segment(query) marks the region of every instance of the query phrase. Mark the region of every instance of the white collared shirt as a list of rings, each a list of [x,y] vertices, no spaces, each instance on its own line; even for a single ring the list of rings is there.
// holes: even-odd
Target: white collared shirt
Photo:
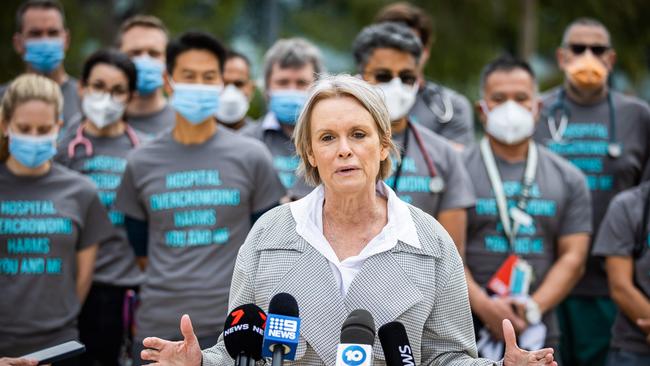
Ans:
[[[308,195],[301,199],[290,203],[291,212],[296,224],[296,232],[328,260],[342,296],[345,296],[352,282],[361,269],[366,259],[374,255],[393,249],[397,244],[398,240],[417,248],[421,247],[408,205],[398,198],[394,191],[381,180],[376,187],[377,194],[387,198],[387,212],[388,218],[387,223],[378,235],[368,242],[359,254],[340,261],[323,233],[323,219],[324,188],[321,184]]]

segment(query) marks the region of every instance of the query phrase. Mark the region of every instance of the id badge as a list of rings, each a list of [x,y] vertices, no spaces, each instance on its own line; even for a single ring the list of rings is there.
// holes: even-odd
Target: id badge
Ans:
[[[510,284],[509,293],[510,291],[511,296],[528,296],[531,282],[532,278],[532,266],[524,259],[519,258],[515,264],[511,273]]]
[[[511,254],[501,265],[495,273],[488,282],[487,287],[489,289],[497,295],[501,296],[505,296],[509,294],[510,290],[510,284],[512,277],[512,273],[515,266],[519,259],[518,255]]]

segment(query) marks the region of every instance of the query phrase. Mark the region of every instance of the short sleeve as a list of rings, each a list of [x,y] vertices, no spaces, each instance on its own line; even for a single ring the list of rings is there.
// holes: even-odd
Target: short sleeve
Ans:
[[[105,207],[101,204],[97,192],[93,190],[92,197],[86,209],[83,223],[81,223],[80,232],[77,248],[79,250],[83,249],[89,246],[103,242],[109,238],[113,234],[114,228],[107,214]]]
[[[462,95],[445,91],[445,93],[449,93],[454,111],[454,115],[452,119],[445,128],[442,129],[442,134],[445,138],[464,145],[469,145],[473,143],[474,139],[474,128],[473,109],[467,98]]]
[[[592,233],[592,206],[590,192],[584,174],[572,167],[572,171],[569,172],[566,184],[568,189],[567,196],[568,200],[565,206],[564,212],[560,221],[560,227],[558,231],[559,236],[562,236],[579,233]]]
[[[271,154],[264,145],[259,144],[259,153],[257,157],[257,163],[253,172],[254,182],[254,191],[252,197],[251,207],[252,213],[259,212],[278,204],[280,200],[286,193],[285,189],[273,167]]]
[[[135,184],[132,162],[128,162],[126,167],[120,184],[117,190],[115,205],[116,209],[124,213],[124,215],[140,220],[147,220],[147,213],[142,203],[139,198],[139,193]]]
[[[474,206],[476,202],[474,190],[468,173],[463,163],[461,154],[455,151],[450,148],[448,152],[448,172],[445,184],[446,189],[443,193],[441,198],[440,211],[462,208],[468,208]]]
[[[637,227],[640,221],[641,212],[637,215],[631,212],[626,201],[625,196],[632,192],[624,191],[615,197],[610,204],[601,224],[595,240],[593,251],[593,255],[604,256],[616,255],[619,256],[631,256],[632,254],[636,239]],[[636,203],[632,196],[630,201]],[[643,201],[639,200],[638,204],[642,205]]]

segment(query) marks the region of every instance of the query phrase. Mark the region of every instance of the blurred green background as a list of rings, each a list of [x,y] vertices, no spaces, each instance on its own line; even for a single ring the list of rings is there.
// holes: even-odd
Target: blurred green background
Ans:
[[[538,74],[542,90],[558,83],[562,77],[555,66],[554,53],[566,25],[575,17],[588,16],[599,19],[609,28],[619,58],[612,82],[615,88],[650,100],[650,21],[650,0],[605,0],[493,0],[429,0],[411,2],[429,11],[434,21],[434,42],[426,73],[428,77],[460,91],[475,101],[478,95],[478,78],[482,66],[491,59],[505,52],[522,56],[530,61]],[[189,29],[210,31],[235,49],[248,55],[254,64],[254,75],[259,80],[263,53],[277,38],[292,36],[305,37],[320,47],[325,57],[326,66],[330,72],[355,72],[350,51],[352,41],[360,29],[371,22],[379,8],[393,1],[367,0],[66,0],[62,0],[72,38],[72,44],[65,61],[67,72],[77,75],[86,56],[97,48],[112,45],[120,23],[129,16],[139,13],[154,14],[164,21],[173,35]],[[3,0],[0,17],[0,64],[0,82],[6,82],[23,70],[22,62],[13,50],[11,40],[15,25],[15,12],[21,0]],[[261,112],[261,99],[259,94],[252,112],[257,117]]]

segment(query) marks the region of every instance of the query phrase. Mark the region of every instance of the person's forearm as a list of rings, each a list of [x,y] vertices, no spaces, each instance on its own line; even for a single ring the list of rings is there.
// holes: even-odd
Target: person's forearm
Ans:
[[[76,293],[80,303],[84,302],[91,286],[95,263],[96,254],[99,246],[96,244],[88,247],[82,250],[77,253],[77,265],[76,288]]]
[[[543,281],[532,296],[532,298],[539,306],[541,313],[543,314],[552,309],[558,304],[567,296],[584,273],[585,267],[585,261],[580,255],[572,253],[567,253],[562,256],[552,265]]]
[[[644,318],[650,318],[650,302],[646,296],[631,282],[626,285],[619,285],[611,288],[611,297],[625,316],[632,320],[633,324],[637,319]]]

